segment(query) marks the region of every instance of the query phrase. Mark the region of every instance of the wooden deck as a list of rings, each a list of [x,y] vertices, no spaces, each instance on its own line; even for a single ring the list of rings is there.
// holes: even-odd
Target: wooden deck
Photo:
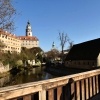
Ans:
[[[0,88],[0,100],[100,100],[99,97],[100,99],[100,69],[96,69],[98,70],[87,71],[89,72],[84,72],[76,74],[60,77],[52,79],[42,81],[26,83],[27,84],[21,84],[13,86],[6,87]]]

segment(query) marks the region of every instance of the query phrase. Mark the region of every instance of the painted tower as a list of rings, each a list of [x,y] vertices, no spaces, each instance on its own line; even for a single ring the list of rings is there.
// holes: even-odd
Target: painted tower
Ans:
[[[26,31],[26,36],[32,36],[32,29],[29,21],[27,22]]]

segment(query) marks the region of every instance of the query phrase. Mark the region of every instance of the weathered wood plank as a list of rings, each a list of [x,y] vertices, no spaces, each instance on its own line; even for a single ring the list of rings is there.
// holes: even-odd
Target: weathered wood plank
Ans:
[[[62,97],[62,86],[58,86],[60,87],[57,87],[57,100],[63,100]]]
[[[8,92],[0,93],[0,100],[4,100],[18,97],[30,94],[35,93],[37,91],[41,91],[42,89],[43,88],[39,85],[37,86],[29,87],[17,89],[16,90],[12,90]]]
[[[85,100],[85,91],[84,80],[81,80],[81,100]]]
[[[85,79],[86,87],[85,86],[86,90],[86,100],[90,99],[89,98],[89,83],[88,79]]]
[[[96,93],[99,93],[100,84],[98,76],[100,73],[100,69],[96,69],[98,70],[94,70],[87,72],[85,72],[77,74],[65,76],[53,79],[46,80],[38,82],[33,82],[26,84],[12,86],[1,88],[0,89],[0,100],[4,100],[9,99],[20,97],[26,95],[32,94],[36,92],[43,91],[41,90],[46,90],[54,88],[58,88],[56,87],[61,86],[66,85],[72,83],[68,80],[73,79],[74,81],[74,83],[75,81],[77,85],[79,80],[80,82],[80,80],[95,76],[96,76],[96,86],[95,84],[96,88]],[[93,80],[89,79],[89,83],[90,89],[89,89],[90,91],[91,92],[90,95],[91,97],[93,93],[91,91],[94,90],[90,87],[94,87],[92,85],[92,81]],[[77,93],[76,97],[81,93],[79,92],[80,90],[78,86],[76,88],[77,91],[75,92],[77,92],[76,95]],[[79,96],[78,98],[80,98]]]
[[[95,84],[96,80],[95,82],[95,75],[93,78],[93,95],[97,94],[96,93],[96,82]]]
[[[31,100],[31,95],[25,95],[27,96],[23,96],[23,100]]]
[[[99,92],[99,88],[98,79],[98,75],[96,75],[96,94],[100,93]]]
[[[75,83],[73,83],[75,82],[71,83],[71,100],[75,100]]]
[[[80,100],[80,82],[78,80],[76,83],[76,100]]]
[[[92,88],[92,77],[89,78],[89,79],[90,91],[89,90],[90,94],[90,98],[91,98],[93,93]]]
[[[39,92],[39,100],[46,100],[46,90],[43,90]]]
[[[54,100],[54,91],[55,90],[52,89],[48,90],[48,100]]]

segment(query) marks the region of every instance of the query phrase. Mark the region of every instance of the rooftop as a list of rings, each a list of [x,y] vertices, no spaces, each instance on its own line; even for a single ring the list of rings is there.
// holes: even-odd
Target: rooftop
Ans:
[[[100,50],[100,45],[99,47],[100,43],[100,38],[99,38],[97,39],[96,39],[84,42],[79,44],[73,45],[72,49],[71,49],[66,57],[66,60],[93,60],[97,58],[99,54]]]

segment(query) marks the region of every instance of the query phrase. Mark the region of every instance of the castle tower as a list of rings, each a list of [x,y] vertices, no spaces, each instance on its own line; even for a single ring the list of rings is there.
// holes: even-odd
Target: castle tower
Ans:
[[[26,36],[32,36],[32,29],[29,21],[27,22],[26,31]]]
[[[53,50],[55,47],[55,43],[53,41],[52,48]]]

